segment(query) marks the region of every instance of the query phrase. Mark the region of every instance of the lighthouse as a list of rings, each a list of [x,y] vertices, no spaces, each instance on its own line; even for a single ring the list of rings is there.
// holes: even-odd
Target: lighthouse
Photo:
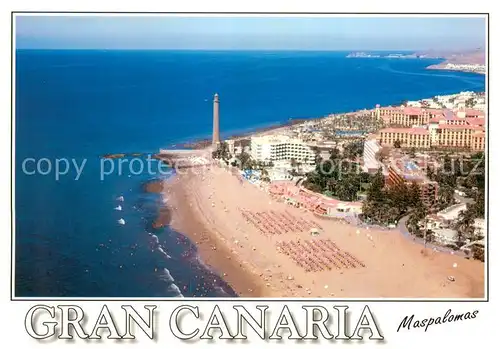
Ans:
[[[213,130],[212,145],[213,145],[215,149],[220,141],[219,132],[219,97],[217,93],[214,95],[213,106]]]

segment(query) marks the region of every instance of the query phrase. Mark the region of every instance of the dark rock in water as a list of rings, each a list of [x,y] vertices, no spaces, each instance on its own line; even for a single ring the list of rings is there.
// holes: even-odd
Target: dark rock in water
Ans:
[[[124,153],[116,153],[112,154],[106,154],[102,155],[103,158],[107,158],[111,159],[129,157],[140,157],[145,155],[147,154],[141,153],[128,153],[130,154]]]
[[[162,193],[163,189],[163,180],[153,180],[155,181],[150,181],[144,184],[144,190],[149,193]]]
[[[114,154],[106,154],[101,157],[106,158],[111,158],[109,159],[121,158],[125,157],[125,154],[123,153],[118,153]]]
[[[171,213],[168,207],[160,207],[158,215],[152,226],[156,229],[164,227],[170,224],[171,218]]]

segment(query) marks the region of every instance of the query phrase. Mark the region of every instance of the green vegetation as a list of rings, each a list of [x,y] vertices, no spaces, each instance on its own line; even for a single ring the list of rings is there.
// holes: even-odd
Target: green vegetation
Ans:
[[[474,223],[477,218],[479,218],[477,212],[474,207],[474,205],[467,205],[467,209],[460,212],[458,221],[456,223],[454,228],[457,230],[456,241],[456,247],[459,248],[465,245],[467,242],[472,243],[484,240],[484,236],[480,235],[476,230],[474,226]],[[484,262],[484,247],[479,245],[473,245],[471,250],[473,258],[480,260]]]
[[[473,207],[478,217],[484,217],[485,201],[484,203],[485,180],[484,153],[480,152],[467,157],[457,157],[452,159],[447,153],[444,157],[442,165],[437,169],[427,166],[427,177],[439,183],[438,201],[437,205],[439,210],[454,204],[454,191],[460,188],[476,201]]]
[[[338,148],[335,148],[330,151],[329,161],[322,161],[321,157],[316,157],[316,170],[306,174],[306,178],[303,183],[304,187],[315,192],[324,193],[328,192],[329,196],[335,197],[344,201],[353,201],[357,199],[358,192],[362,189],[362,185],[370,182],[370,175],[360,171],[358,163],[352,160],[357,157],[362,150],[363,142],[354,142],[343,148],[345,153],[341,154]]]
[[[340,139],[350,138],[353,136],[339,136],[336,131],[348,130],[350,131],[369,132],[367,133],[375,132],[384,127],[384,122],[367,113],[360,113],[356,114],[347,114],[337,115],[327,122],[322,122],[319,127],[322,131],[322,136],[324,140],[331,141],[336,141]],[[360,137],[352,137],[356,139]]]
[[[478,234],[474,227],[475,220],[479,218],[484,218],[485,214],[485,169],[484,152],[472,155],[466,163],[464,171],[465,177],[461,177],[457,180],[474,199],[473,204],[467,204],[467,209],[461,212],[455,227],[457,231],[457,244],[460,248],[465,241],[474,242],[479,241],[485,238]],[[473,258],[480,260],[484,262],[484,247],[479,245],[473,245],[471,250]]]
[[[475,106],[476,102],[475,98],[473,97],[470,98],[465,101],[465,107],[468,108],[473,108]]]
[[[418,205],[412,212],[408,218],[407,225],[408,231],[412,234],[416,236],[424,239],[424,246],[428,242],[432,242],[433,238],[433,231],[426,229],[426,218],[429,213],[428,208],[423,205]]]
[[[362,156],[363,155],[364,145],[364,141],[362,140],[357,140],[359,141],[350,142],[343,147],[343,157],[346,159],[353,161]]]
[[[473,245],[471,250],[473,258],[482,261],[480,262],[484,262],[484,255],[485,251],[484,250],[484,246],[481,246]]]
[[[363,218],[366,222],[384,225],[394,224],[403,216],[411,211],[415,213],[413,219],[418,222],[418,218],[427,214],[426,210],[420,198],[420,189],[418,184],[414,183],[409,186],[404,184],[391,186],[385,186],[384,177],[380,169],[375,175],[369,188],[367,198],[363,204]],[[418,225],[414,225],[412,229],[415,234],[420,236],[420,232]]]
[[[469,163],[468,161],[467,175],[465,178],[461,178],[460,182],[462,185],[474,199],[474,205],[471,205],[471,209],[474,211],[474,215],[479,218],[484,218],[485,214],[485,168],[484,151],[471,156]]]
[[[229,164],[229,160],[231,159],[231,156],[229,152],[229,147],[226,141],[222,142],[217,145],[217,149],[212,152],[212,158],[215,159],[223,160],[226,164]]]
[[[457,235],[456,237],[457,241],[456,243],[458,248],[462,247],[466,243],[466,239],[470,239],[474,234],[474,228],[473,223],[474,225],[475,216],[474,211],[468,208],[465,210],[460,212],[458,221],[456,222],[455,227],[457,231]]]
[[[476,233],[474,226],[474,221],[478,218],[484,218],[485,214],[485,173],[484,152],[480,152],[469,156],[465,156],[452,158],[448,155],[444,156],[442,166],[437,170],[427,167],[427,176],[439,183],[438,204],[440,210],[454,203],[454,193],[455,189],[459,189],[464,192],[470,197],[474,199],[474,202],[467,204],[467,208],[460,213],[458,220],[454,226],[457,231],[456,241],[456,248],[460,248],[468,242],[476,242],[484,238]],[[479,245],[473,245],[472,249],[472,257],[479,260],[484,261],[484,247]]]

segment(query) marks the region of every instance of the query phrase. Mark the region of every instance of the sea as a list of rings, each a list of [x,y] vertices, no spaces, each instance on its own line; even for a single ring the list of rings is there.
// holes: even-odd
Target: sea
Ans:
[[[172,176],[168,169],[141,169],[140,161],[123,163],[120,169],[116,160],[104,162],[102,155],[112,153],[151,153],[185,142],[210,137],[212,126],[212,100],[215,92],[220,95],[220,128],[224,137],[286,122],[291,118],[316,118],[330,114],[357,110],[463,91],[485,91],[485,76],[471,73],[425,70],[426,66],[441,62],[433,59],[346,58],[347,52],[225,51],[18,50],[15,54],[15,91],[14,260],[14,297],[231,297],[237,294],[219,275],[200,261],[194,244],[180,232],[167,227],[153,230],[152,223],[165,199],[156,194],[144,192],[144,183]]]

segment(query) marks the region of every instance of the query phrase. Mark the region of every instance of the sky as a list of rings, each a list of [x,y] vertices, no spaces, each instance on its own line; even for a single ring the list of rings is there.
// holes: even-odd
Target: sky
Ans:
[[[313,17],[201,17],[151,16],[44,16],[17,15],[16,20],[16,47],[20,49],[186,49],[223,50],[417,50],[439,49],[444,50],[485,48],[485,19],[476,17]]]

